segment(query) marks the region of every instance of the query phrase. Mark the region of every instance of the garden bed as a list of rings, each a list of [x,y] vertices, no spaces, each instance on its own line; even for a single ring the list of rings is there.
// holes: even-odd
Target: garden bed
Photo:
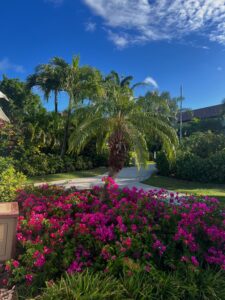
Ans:
[[[31,295],[39,294],[47,281],[51,285],[66,273],[72,276],[79,276],[89,270],[90,276],[112,276],[124,289],[124,298],[109,297],[108,299],[139,299],[147,281],[153,285],[152,294],[161,297],[160,288],[153,292],[160,280],[165,280],[164,285],[168,278],[179,278],[177,286],[186,278],[186,285],[191,289],[183,291],[176,299],[204,299],[197,297],[203,292],[210,297],[205,299],[224,299],[219,297],[225,289],[224,275],[225,265],[225,214],[216,198],[197,198],[193,196],[181,199],[175,194],[170,194],[170,198],[166,202],[164,191],[154,191],[144,192],[135,188],[131,190],[127,188],[120,190],[111,179],[107,179],[108,183],[105,201],[101,201],[102,190],[97,187],[90,191],[63,190],[62,188],[45,186],[38,188],[29,188],[18,193],[18,200],[21,214],[19,218],[17,238],[18,242],[16,259],[8,261],[5,268],[8,274],[8,280],[4,280],[3,284],[10,286],[16,284],[23,295],[27,292]],[[203,276],[201,291],[196,287],[195,293],[191,288],[191,284],[197,285],[198,276]],[[140,284],[139,292],[131,292],[131,286]],[[191,292],[195,298],[190,298]],[[217,281],[210,280],[217,277]],[[105,299],[100,297],[92,299]],[[142,279],[146,283],[140,283]]]

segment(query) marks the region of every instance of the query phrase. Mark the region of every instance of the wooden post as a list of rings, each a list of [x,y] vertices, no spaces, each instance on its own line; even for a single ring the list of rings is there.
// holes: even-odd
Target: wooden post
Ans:
[[[16,234],[17,220],[19,213],[18,207],[18,203],[16,202],[1,202],[0,205],[0,261],[3,262],[13,257],[15,253],[16,243]]]

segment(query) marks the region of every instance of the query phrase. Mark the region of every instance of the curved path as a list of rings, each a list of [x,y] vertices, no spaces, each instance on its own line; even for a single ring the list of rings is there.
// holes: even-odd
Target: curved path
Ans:
[[[154,164],[150,164],[146,169],[142,168],[138,171],[137,167],[133,167],[123,168],[118,175],[117,179],[116,180],[117,184],[121,187],[128,187],[130,188],[135,187],[139,189],[147,190],[152,189],[159,189],[142,183],[141,182],[150,177],[156,170],[156,168]],[[94,186],[99,186],[103,185],[102,181],[102,177],[107,176],[107,172],[106,174],[94,177],[86,178],[78,178],[65,181],[65,180],[60,181],[56,181],[49,183],[51,184],[63,186],[66,188],[75,187],[78,189],[89,189],[93,187]],[[34,185],[38,186],[36,185],[42,185],[45,183],[39,183]]]

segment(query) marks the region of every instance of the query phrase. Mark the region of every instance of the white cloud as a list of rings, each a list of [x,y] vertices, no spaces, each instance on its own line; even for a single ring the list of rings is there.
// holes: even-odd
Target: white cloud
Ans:
[[[111,31],[111,38],[118,46],[118,39],[120,44],[130,44],[158,40],[167,40],[183,38],[192,33],[198,33],[208,38],[208,39],[225,45],[225,0],[157,0],[159,1],[140,0],[83,0],[86,5],[97,15],[103,18],[105,25],[109,27]]]
[[[127,46],[129,43],[129,39],[125,36],[127,35],[118,34],[111,31],[108,31],[109,39],[114,42],[115,45],[119,48],[123,48]]]
[[[158,88],[158,84],[154,78],[153,80],[153,78],[149,76],[145,78],[144,83],[151,86],[156,89]]]
[[[94,32],[96,29],[96,23],[92,22],[89,22],[85,24],[85,30],[89,32]]]
[[[202,46],[202,49],[207,50],[211,49],[207,46]]]
[[[10,61],[8,58],[2,58],[4,59],[0,60],[0,71],[4,72],[5,71],[13,71],[17,73],[24,73],[25,71],[24,67],[22,65],[18,65],[11,62]]]

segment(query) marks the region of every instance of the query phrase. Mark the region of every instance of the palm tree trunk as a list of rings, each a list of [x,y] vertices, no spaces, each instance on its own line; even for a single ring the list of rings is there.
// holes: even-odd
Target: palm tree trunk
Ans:
[[[54,94],[55,98],[54,101],[55,109],[55,113],[58,113],[58,92],[56,89]]]
[[[63,143],[62,144],[61,152],[60,156],[63,157],[64,157],[65,154],[67,149],[68,139],[68,134],[70,122],[71,113],[72,109],[72,97],[70,96],[69,100],[69,104],[68,108],[66,121],[64,131]]]
[[[128,149],[128,144],[124,135],[122,131],[118,129],[118,130],[114,132],[111,136],[109,140],[109,146],[110,150],[109,157],[109,177],[116,178],[120,170],[124,167],[126,160]]]
[[[120,170],[119,171],[114,169],[113,167],[109,167],[109,169],[108,176],[114,179],[116,178]]]

